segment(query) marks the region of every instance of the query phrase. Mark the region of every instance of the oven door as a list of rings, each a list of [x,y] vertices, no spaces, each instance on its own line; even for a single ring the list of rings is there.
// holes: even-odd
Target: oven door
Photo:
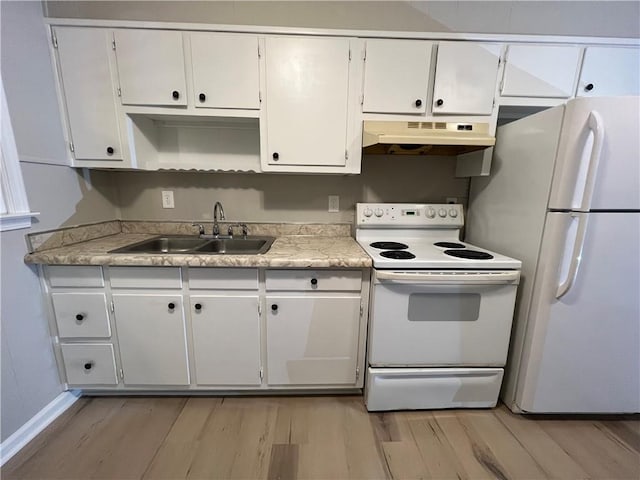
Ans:
[[[503,366],[506,360],[517,287],[520,271],[400,271],[374,270],[374,277],[370,319],[369,364],[377,367],[392,366]]]

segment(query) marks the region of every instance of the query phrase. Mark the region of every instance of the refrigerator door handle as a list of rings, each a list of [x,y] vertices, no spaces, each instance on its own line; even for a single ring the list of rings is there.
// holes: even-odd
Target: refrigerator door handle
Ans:
[[[582,255],[586,233],[589,215],[582,213],[572,213],[571,216],[577,218],[578,224],[576,235],[573,244],[571,258],[567,274],[565,280],[560,283],[556,292],[556,299],[560,299],[569,292],[576,280]]]
[[[580,205],[580,211],[588,211],[590,208],[596,177],[604,143],[604,138],[605,132],[603,119],[597,111],[591,111],[589,115],[587,126],[593,132],[594,140],[590,154],[588,166],[582,198]]]

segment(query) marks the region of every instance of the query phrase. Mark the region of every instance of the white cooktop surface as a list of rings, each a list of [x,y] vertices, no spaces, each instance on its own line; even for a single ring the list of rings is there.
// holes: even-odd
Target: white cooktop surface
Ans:
[[[360,245],[372,259],[375,268],[396,269],[517,269],[521,268],[521,262],[506,256],[460,241],[455,238],[442,239],[404,238],[383,239],[379,237],[375,239],[357,239]],[[486,260],[460,258],[451,256],[445,253],[446,250],[464,250],[462,249],[449,249],[433,245],[437,241],[446,241],[458,243],[464,245],[466,250],[485,252],[494,257]],[[406,251],[416,256],[412,259],[393,259],[382,256],[380,252],[389,251],[376,248],[369,245],[376,241],[396,241],[406,244],[408,248],[400,251]]]
[[[521,269],[520,261],[459,240],[460,230],[464,223],[462,205],[418,204],[357,204],[357,220],[356,240],[373,260],[374,268],[386,269]],[[493,257],[489,259],[469,259],[450,256],[444,252],[448,250],[471,250],[487,253]],[[397,250],[375,248],[370,245],[375,242],[397,242],[405,244],[409,248]],[[416,258],[404,259],[388,258],[380,254],[389,251],[402,251],[411,253]],[[433,245],[437,242],[449,242],[462,244],[465,248],[447,248]],[[435,217],[430,216],[436,211]]]

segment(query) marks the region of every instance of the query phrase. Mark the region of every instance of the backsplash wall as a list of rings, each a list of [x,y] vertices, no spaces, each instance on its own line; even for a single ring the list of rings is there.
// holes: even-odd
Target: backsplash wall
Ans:
[[[353,222],[356,202],[444,202],[446,197],[458,197],[459,201],[466,204],[469,185],[468,178],[455,178],[455,157],[424,157],[370,156],[362,159],[362,174],[353,176],[321,175],[246,174],[191,172],[113,172],[121,218],[128,220],[179,220],[208,221],[212,220],[212,206],[217,201],[223,202],[227,220],[242,221],[326,222]],[[175,209],[162,209],[161,194],[162,190],[174,190]],[[340,212],[328,213],[328,195],[340,195]]]

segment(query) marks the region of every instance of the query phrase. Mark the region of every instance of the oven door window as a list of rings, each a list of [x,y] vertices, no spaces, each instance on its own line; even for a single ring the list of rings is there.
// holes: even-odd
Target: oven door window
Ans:
[[[410,293],[408,301],[408,320],[414,322],[432,322],[437,321],[452,322],[456,322],[460,321],[465,322],[477,321],[480,313],[481,295],[478,293]]]

